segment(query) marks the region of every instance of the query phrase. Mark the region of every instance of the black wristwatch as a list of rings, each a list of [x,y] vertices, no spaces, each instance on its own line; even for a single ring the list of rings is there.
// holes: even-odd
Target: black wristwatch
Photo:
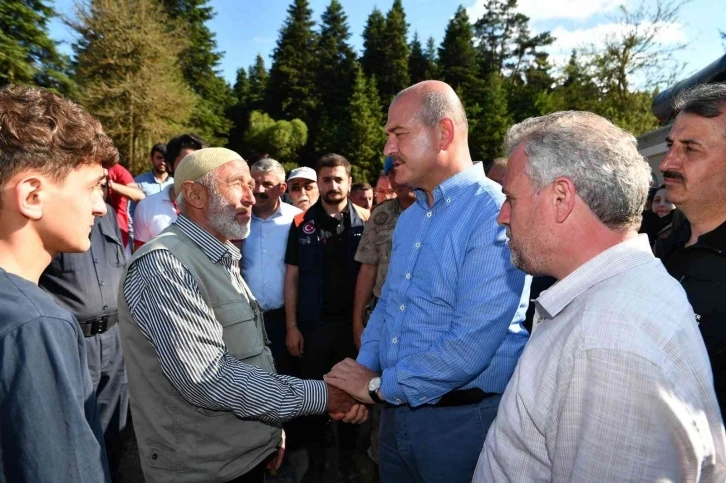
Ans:
[[[380,399],[377,393],[381,386],[381,377],[374,377],[369,381],[368,386],[369,395],[374,403],[379,404],[385,402]]]

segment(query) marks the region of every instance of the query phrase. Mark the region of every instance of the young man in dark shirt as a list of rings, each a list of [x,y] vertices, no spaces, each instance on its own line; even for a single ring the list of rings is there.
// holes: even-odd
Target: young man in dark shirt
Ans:
[[[0,460],[0,481],[41,483],[46,482],[98,483],[110,480],[104,445],[81,330],[74,316],[57,305],[52,298],[38,287],[38,278],[57,252],[84,252],[90,248],[89,236],[96,216],[101,216],[107,211],[101,192],[103,169],[118,161],[118,153],[96,119],[74,103],[41,89],[10,86],[0,89]]]
[[[328,153],[317,162],[318,185],[320,189],[320,199],[305,212],[295,217],[288,236],[286,255],[285,299],[286,321],[286,345],[291,355],[300,358],[300,370],[302,378],[321,379],[337,362],[356,355],[353,339],[352,324],[353,297],[359,265],[354,258],[365,224],[370,215],[369,211],[348,201],[351,179],[350,164],[343,156]],[[325,447],[326,417],[312,416],[302,422],[309,459],[309,466],[303,483],[317,483],[322,481],[326,460]],[[344,477],[356,477],[353,456],[357,435],[357,427],[349,425],[338,425],[338,434],[340,443],[339,466]]]

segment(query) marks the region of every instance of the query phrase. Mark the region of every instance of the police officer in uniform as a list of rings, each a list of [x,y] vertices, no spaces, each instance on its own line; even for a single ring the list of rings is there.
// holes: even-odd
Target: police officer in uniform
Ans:
[[[58,304],[76,316],[84,336],[89,370],[96,395],[100,420],[102,425],[112,479],[117,479],[117,468],[121,452],[122,434],[126,425],[128,409],[128,385],[118,325],[117,302],[119,286],[126,260],[116,214],[108,205],[106,215],[96,218],[90,235],[91,249],[82,253],[61,253],[56,255],[39,280],[39,286],[52,295]]]
[[[337,362],[356,355],[351,325],[354,290],[360,264],[354,259],[369,212],[349,202],[348,197],[351,184],[350,163],[341,155],[329,154],[319,160],[317,166],[318,184],[321,196],[317,203],[296,217],[290,229],[285,260],[287,265],[285,282],[286,344],[291,355],[301,358],[301,377],[307,379],[321,379]],[[305,438],[310,464],[303,482],[321,482],[325,466],[325,441],[327,418],[323,416],[311,416],[306,422]],[[346,478],[356,468],[352,460],[357,434],[357,427],[343,423],[338,429],[340,444],[340,469]]]

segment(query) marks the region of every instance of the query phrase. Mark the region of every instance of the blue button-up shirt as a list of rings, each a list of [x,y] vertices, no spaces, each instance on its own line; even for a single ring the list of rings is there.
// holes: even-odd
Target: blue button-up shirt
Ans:
[[[481,163],[451,177],[434,189],[434,206],[429,206],[425,192],[416,190],[417,201],[400,216],[393,235],[393,250],[386,282],[380,299],[364,333],[358,361],[375,372],[382,374],[382,393],[389,403],[416,406],[435,403],[447,392],[462,389],[479,388],[488,393],[503,393],[529,335],[522,326],[528,301],[530,277],[512,266],[504,228],[495,222],[504,198],[499,185],[485,177]]]
[[[294,217],[303,211],[293,206],[282,202],[277,211],[266,219],[259,218],[253,212],[249,236],[244,241],[242,247],[242,276],[263,310],[270,310],[282,307],[284,303],[285,254],[288,236]]]

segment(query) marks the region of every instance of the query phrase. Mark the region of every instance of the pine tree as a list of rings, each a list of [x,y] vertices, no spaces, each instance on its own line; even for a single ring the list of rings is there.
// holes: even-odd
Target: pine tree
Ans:
[[[288,16],[281,30],[277,45],[273,53],[273,60],[266,93],[266,111],[277,119],[291,119],[298,118],[308,124],[318,104],[316,96],[316,57],[317,35],[313,30],[314,23],[308,0],[294,0],[287,10]]]
[[[436,72],[435,59],[432,59],[430,52],[424,50],[416,32],[410,45],[409,68],[409,73],[410,83],[414,84],[422,81],[436,78]]]
[[[456,90],[461,89],[466,93],[473,87],[472,85],[477,79],[477,59],[473,41],[473,30],[466,10],[461,4],[447,26],[444,38],[439,49],[439,66],[441,70],[441,78]]]
[[[382,152],[386,137],[383,125],[382,111],[374,79],[367,79],[361,68],[358,68],[353,91],[348,108],[350,114],[348,143],[344,153],[347,159],[351,162],[353,179],[357,182],[372,180],[381,171],[383,158]]]
[[[537,53],[534,62],[522,72],[522,81],[515,84],[510,83],[509,108],[514,122],[519,122],[529,117],[540,116],[554,111],[553,89],[555,80],[550,73],[551,67],[546,53]]]
[[[529,26],[529,17],[517,11],[517,0],[487,0],[485,4],[485,14],[476,21],[474,30],[478,44],[481,76],[484,76],[492,72],[508,73],[508,78],[510,82],[516,83],[520,72],[525,69],[534,59],[535,55],[541,48],[551,44],[554,40],[547,31],[531,37]]]
[[[469,144],[473,158],[481,160],[491,160],[500,155],[501,146],[505,135],[512,122],[508,109],[506,90],[504,84],[505,82],[500,73],[492,72],[484,79],[482,92],[477,103],[471,106],[465,105],[469,122]]]
[[[349,117],[347,107],[351,94],[358,66],[354,49],[347,43],[350,36],[347,19],[339,0],[332,0],[322,16],[317,53],[317,78],[316,83],[319,105],[313,116],[314,121],[310,133],[310,141],[316,153],[333,152],[341,152],[345,142],[344,124]]]
[[[567,65],[563,70],[561,83],[553,90],[553,110],[583,110],[595,112],[600,101],[600,91],[593,78],[582,63],[579,58],[576,51],[573,51]]]
[[[385,61],[382,71],[376,78],[382,101],[387,104],[400,91],[409,86],[408,64],[409,50],[407,39],[408,24],[406,23],[405,16],[401,0],[394,0],[392,7],[387,14],[385,28],[382,37],[384,43]]]
[[[225,114],[234,102],[234,97],[229,86],[217,71],[223,52],[218,52],[214,33],[205,24],[216,16],[213,9],[209,4],[209,0],[161,0],[169,16],[180,24],[188,41],[185,48],[180,52],[179,59],[184,78],[193,91],[200,98],[196,104],[191,120],[192,128],[209,142],[213,144],[224,144],[231,125]]]
[[[255,61],[255,64],[249,67],[247,72],[248,72],[249,85],[248,90],[248,106],[251,111],[256,110],[262,110],[265,102],[265,96],[268,79],[268,74],[262,56],[258,54]]]
[[[364,40],[363,45],[363,53],[360,60],[364,74],[369,78],[375,77],[380,79],[387,68],[386,63],[386,44],[383,36],[386,28],[386,20],[382,13],[378,8],[374,8],[367,20],[362,36]]]
[[[78,9],[78,19],[70,24],[81,37],[74,45],[77,63],[76,74],[80,90],[79,101],[101,121],[106,132],[111,136],[132,173],[147,169],[149,150],[153,144],[167,139],[185,129],[196,98],[184,81],[177,61],[179,53],[185,46],[185,41],[179,29],[170,28],[166,31],[159,29],[159,25],[174,26],[156,0],[91,0],[87,6]]]
[[[429,37],[427,41],[426,49],[424,54],[431,68],[431,71],[428,78],[436,79],[440,79],[440,67],[438,63],[437,51],[433,37]]]
[[[48,35],[48,22],[55,13],[43,0],[3,0],[0,4],[0,86],[10,83],[18,84],[33,85],[49,88],[63,94],[73,94],[74,84],[67,74],[69,63],[68,59],[57,51],[55,42]]]
[[[229,133],[227,147],[245,156],[243,137],[249,126],[249,99],[250,83],[247,75],[247,71],[243,68],[239,68],[236,73],[236,80],[233,87],[233,91],[235,98],[235,102],[228,110],[227,116],[232,123]]]

